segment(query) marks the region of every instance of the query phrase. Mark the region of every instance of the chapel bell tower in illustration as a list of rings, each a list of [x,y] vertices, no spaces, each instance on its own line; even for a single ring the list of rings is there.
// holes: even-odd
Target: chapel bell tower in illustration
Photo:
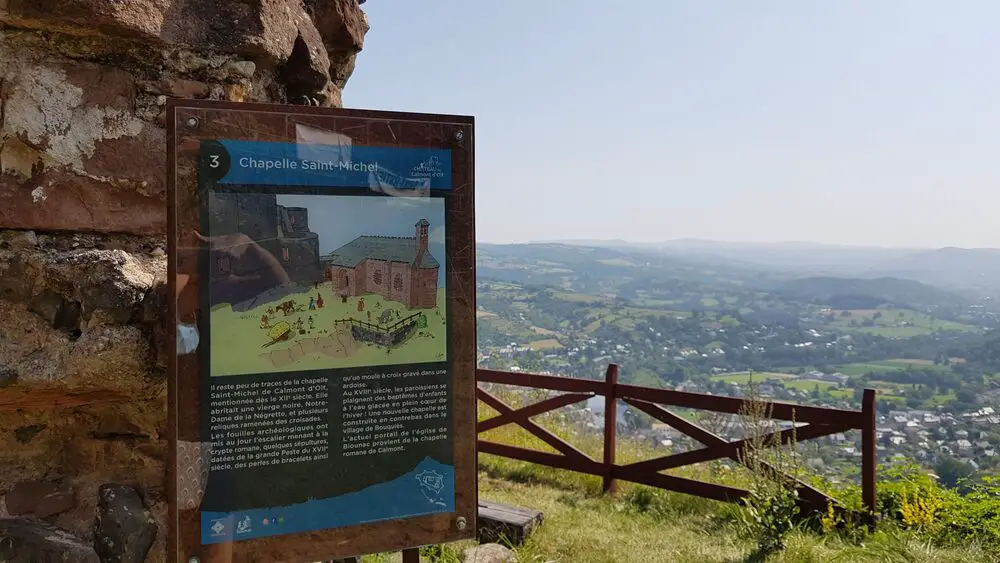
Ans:
[[[421,219],[415,224],[416,232],[416,240],[418,249],[418,253],[426,253],[428,248],[428,238],[429,222],[425,219]]]

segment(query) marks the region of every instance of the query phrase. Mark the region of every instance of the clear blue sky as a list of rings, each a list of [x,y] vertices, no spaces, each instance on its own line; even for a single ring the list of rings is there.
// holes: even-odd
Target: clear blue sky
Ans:
[[[370,0],[364,4],[372,28],[344,97],[347,107],[475,115],[477,131],[477,237],[488,242],[596,238],[655,241],[687,237],[753,241],[800,241],[889,246],[1000,246],[1000,6],[997,0],[685,0],[614,1],[610,0]]]

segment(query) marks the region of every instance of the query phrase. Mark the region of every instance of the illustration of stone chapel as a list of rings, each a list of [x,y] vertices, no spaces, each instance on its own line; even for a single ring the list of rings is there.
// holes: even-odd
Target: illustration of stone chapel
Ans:
[[[409,309],[424,309],[437,307],[439,263],[428,250],[429,221],[422,219],[416,223],[414,237],[360,236],[323,258],[326,280],[332,282],[336,294],[356,297],[368,294],[379,294],[385,299],[405,304]]]

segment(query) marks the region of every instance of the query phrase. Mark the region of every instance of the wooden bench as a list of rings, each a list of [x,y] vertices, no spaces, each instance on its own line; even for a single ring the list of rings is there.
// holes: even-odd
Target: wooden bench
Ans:
[[[543,523],[543,512],[479,499],[478,507],[477,539],[482,543],[499,543],[513,545],[521,545],[539,524]]]
[[[484,500],[480,500],[478,504],[478,521],[477,538],[480,543],[497,543],[513,545],[521,545],[534,530],[543,520],[543,512]],[[327,563],[360,563],[360,558],[348,558],[333,561]]]

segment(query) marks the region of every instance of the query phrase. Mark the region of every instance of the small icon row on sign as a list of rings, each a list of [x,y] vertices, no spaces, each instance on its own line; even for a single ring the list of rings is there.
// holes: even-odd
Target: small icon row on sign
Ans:
[[[249,516],[244,516],[237,520],[235,535],[243,535],[251,533],[254,528],[254,520]],[[214,537],[218,537],[226,535],[227,527],[226,519],[215,519],[210,528]],[[285,522],[283,517],[264,516],[259,523],[264,527],[268,527],[274,525],[281,525]]]

